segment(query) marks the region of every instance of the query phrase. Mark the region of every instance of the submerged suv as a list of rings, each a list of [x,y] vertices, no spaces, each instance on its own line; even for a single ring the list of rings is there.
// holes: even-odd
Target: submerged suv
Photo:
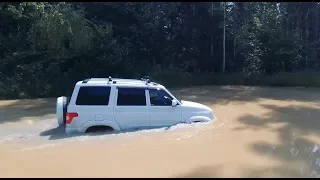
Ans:
[[[147,128],[171,126],[180,123],[205,122],[214,119],[214,115],[212,111],[209,107],[198,103],[187,101],[181,101],[176,98],[162,85],[152,82],[148,79],[134,80],[136,79],[114,79],[110,77],[108,78],[92,78],[77,82],[70,100],[63,96],[57,98],[56,111],[57,120],[59,125],[66,125],[65,129],[66,133],[76,132],[85,133],[89,128],[100,127],[110,128],[117,131],[139,128]]]

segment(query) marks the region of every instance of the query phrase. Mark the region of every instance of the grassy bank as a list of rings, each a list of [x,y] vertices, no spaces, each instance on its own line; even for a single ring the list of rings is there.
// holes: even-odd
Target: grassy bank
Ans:
[[[280,73],[268,76],[262,75],[247,75],[240,73],[227,73],[223,74],[211,73],[187,73],[179,71],[169,70],[156,72],[151,78],[155,81],[161,83],[168,87],[174,88],[195,86],[204,85],[237,85],[260,86],[292,86],[315,87],[320,87],[320,72],[311,71],[307,71],[292,73]],[[64,77],[57,77],[49,81],[42,81],[35,77],[36,80],[30,79],[21,81],[17,81],[11,78],[0,83],[0,99],[9,99],[55,97],[63,95],[71,96],[74,85],[79,79],[75,79]]]
[[[320,87],[320,72],[310,71],[302,71],[304,72],[288,73],[284,73],[284,72],[272,75],[246,75],[242,73],[215,74],[201,73],[194,73],[192,74],[182,73],[162,74],[155,77],[160,82],[168,86],[175,87],[189,86],[198,85],[239,85],[262,86],[291,86],[316,87]]]

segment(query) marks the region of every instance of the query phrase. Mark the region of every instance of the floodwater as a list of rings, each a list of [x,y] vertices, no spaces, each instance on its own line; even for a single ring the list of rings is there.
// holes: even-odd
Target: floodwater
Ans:
[[[272,88],[233,86],[187,88],[172,91],[181,99],[195,101],[210,106],[218,119],[208,123],[181,124],[171,127],[110,134],[65,135],[62,127],[57,127],[55,116],[55,99],[13,100],[0,102],[0,177],[320,177],[320,123],[319,119],[320,111],[320,98],[319,89],[307,88]]]

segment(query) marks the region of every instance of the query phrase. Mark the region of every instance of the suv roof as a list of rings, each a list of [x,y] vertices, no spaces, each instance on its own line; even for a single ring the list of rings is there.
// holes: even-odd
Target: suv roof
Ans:
[[[141,80],[135,79],[130,79],[114,78],[108,77],[110,78],[91,78],[80,81],[78,81],[76,85],[80,85],[81,86],[85,85],[88,86],[88,84],[93,85],[106,85],[106,84],[118,86],[116,85],[126,85],[142,86],[148,86],[159,87],[163,87],[162,85],[154,82],[152,82],[147,78],[142,78]]]

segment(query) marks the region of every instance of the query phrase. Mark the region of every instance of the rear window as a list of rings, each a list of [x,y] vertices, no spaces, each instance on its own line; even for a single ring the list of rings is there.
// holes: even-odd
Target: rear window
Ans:
[[[109,99],[110,95],[111,87],[103,86],[82,86],[84,87],[80,87],[77,99],[76,101],[76,105],[108,105],[109,103]]]

